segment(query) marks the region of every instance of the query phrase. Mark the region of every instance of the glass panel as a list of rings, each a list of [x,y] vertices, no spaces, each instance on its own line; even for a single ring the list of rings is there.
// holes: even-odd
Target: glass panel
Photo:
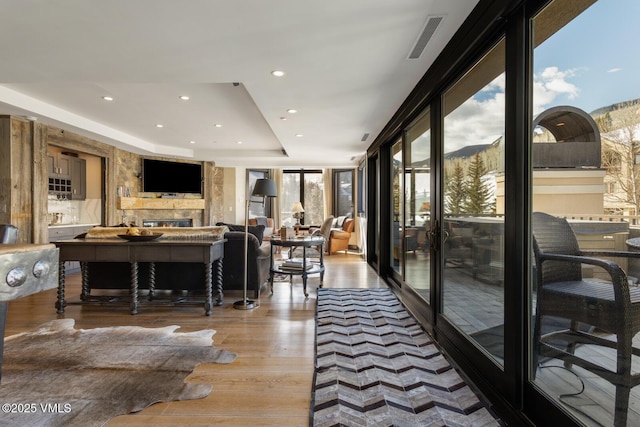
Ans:
[[[334,192],[336,192],[336,197],[335,216],[342,216],[351,215],[353,218],[353,183],[354,171],[350,170],[346,171],[337,171],[336,175]]]
[[[640,267],[638,258],[607,258],[596,251],[640,251],[637,215],[640,199],[640,167],[635,162],[640,146],[640,115],[638,95],[640,88],[640,45],[635,42],[640,3],[634,0],[567,1],[555,0],[539,13],[534,20],[532,150],[532,236],[536,244],[532,266],[532,293],[530,301],[532,314],[532,379],[549,399],[587,425],[640,425],[640,388],[624,389],[611,383],[626,383],[625,373],[638,371],[638,357],[634,370],[627,366],[625,336],[632,338],[639,330],[638,308],[627,311],[636,294]],[[591,257],[611,260],[629,275],[612,275],[590,263],[542,262],[541,252],[576,254],[578,249],[592,251]],[[579,345],[573,346],[551,337],[568,328],[576,328],[583,336]],[[621,350],[591,344],[594,336],[617,342]],[[610,301],[621,296],[626,303],[615,304]],[[580,358],[566,363],[569,352]],[[573,282],[571,293],[561,282]],[[594,363],[601,368],[587,370],[588,363]],[[604,371],[611,372],[608,381],[601,376]],[[640,348],[640,337],[632,340]]]
[[[277,194],[280,199],[281,219],[282,224],[292,225],[296,223],[296,219],[294,218],[292,209],[295,203],[301,201],[300,196],[300,181],[301,177],[299,172],[290,173],[288,172],[284,172],[282,180],[282,189],[281,194]]]
[[[282,193],[280,201],[281,213],[281,219],[283,224],[294,225],[299,221],[299,223],[309,225],[318,225],[322,224],[324,216],[324,193],[323,176],[322,172],[290,171],[285,171],[283,174]],[[301,215],[294,215],[293,209],[295,204],[300,202],[304,211]]]
[[[405,283],[416,291],[428,303],[430,299],[430,254],[426,231],[430,228],[430,211],[431,205],[430,182],[431,137],[430,128],[430,113],[428,109],[407,130],[406,138],[408,145],[408,155],[405,170],[406,194],[406,213],[404,237]]]
[[[268,212],[269,200],[263,202],[263,198],[251,196],[252,203],[249,204],[249,218],[253,218],[259,216],[269,216]],[[248,170],[248,194],[251,195],[257,179],[263,179],[269,177],[268,171],[254,170]]]
[[[322,173],[312,173],[304,172],[304,199],[303,206],[305,210],[303,221],[302,223],[308,225],[321,225],[324,217],[324,204],[323,177]]]
[[[504,171],[505,81],[504,66],[505,44],[502,40],[459,81],[445,93],[444,144],[444,206],[443,227],[446,238],[443,247],[443,315],[500,364],[504,364],[504,226]]]
[[[392,193],[391,217],[392,219],[391,264],[393,269],[400,274],[402,273],[401,265],[402,261],[401,244],[401,235],[403,204],[403,187],[402,158],[402,141],[398,141],[392,147],[391,183]]]

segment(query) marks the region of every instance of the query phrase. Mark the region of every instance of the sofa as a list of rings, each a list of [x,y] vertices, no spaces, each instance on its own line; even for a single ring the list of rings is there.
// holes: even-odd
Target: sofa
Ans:
[[[162,233],[161,239],[226,239],[224,244],[223,275],[223,291],[232,290],[242,290],[244,285],[244,232],[236,230],[238,226],[221,225],[209,227],[183,227],[167,228],[144,227],[154,233]],[[197,294],[204,291],[205,272],[200,263],[155,263],[155,290],[185,291],[191,294]],[[90,262],[83,266],[83,274],[87,274],[89,287],[80,297],[85,300],[91,299],[91,289],[129,289],[130,267],[128,263],[107,262],[103,263]],[[257,232],[248,234],[248,278],[247,287],[258,299],[262,287],[267,281],[270,265],[270,244],[261,242]],[[118,227],[95,227],[82,237],[86,239],[117,238],[117,234],[125,234],[125,229]],[[148,263],[139,263],[139,289],[148,289],[149,275]],[[222,304],[223,295],[214,295],[217,305]]]

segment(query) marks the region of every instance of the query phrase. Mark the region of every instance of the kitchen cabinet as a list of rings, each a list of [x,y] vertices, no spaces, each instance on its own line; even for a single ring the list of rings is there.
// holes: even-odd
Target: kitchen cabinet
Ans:
[[[86,160],[81,158],[72,158],[71,163],[71,200],[86,200]]]
[[[50,176],[56,176],[60,178],[67,179],[71,179],[71,163],[72,157],[63,154],[47,153],[48,167],[48,171]]]
[[[74,200],[84,200],[86,197],[86,163],[85,159],[80,158],[59,153],[50,153],[47,154],[48,170],[48,188],[49,194],[54,194],[59,197]]]

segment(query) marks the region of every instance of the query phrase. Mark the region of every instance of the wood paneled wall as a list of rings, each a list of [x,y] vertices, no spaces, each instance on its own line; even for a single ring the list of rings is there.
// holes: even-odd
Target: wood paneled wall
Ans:
[[[19,229],[19,243],[44,243],[48,241],[47,200],[48,189],[47,150],[49,145],[55,146],[72,151],[82,152],[103,158],[105,163],[104,179],[105,183],[105,195],[103,199],[105,214],[105,224],[116,224],[121,220],[116,204],[116,191],[118,172],[118,156],[139,156],[93,139],[38,122],[14,116],[0,115],[0,223],[15,224]],[[204,162],[204,191],[202,197],[206,200],[202,218],[203,225],[210,225],[222,220],[222,198],[223,178],[222,169],[216,168],[214,162]]]

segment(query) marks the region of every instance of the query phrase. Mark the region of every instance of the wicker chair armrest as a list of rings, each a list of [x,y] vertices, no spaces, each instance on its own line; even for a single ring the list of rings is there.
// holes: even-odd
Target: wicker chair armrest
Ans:
[[[544,261],[560,261],[592,265],[603,268],[611,277],[614,288],[615,297],[617,301],[627,300],[630,298],[629,291],[629,286],[626,274],[622,268],[619,265],[612,261],[605,259],[591,257],[570,255],[550,253],[541,254],[540,260],[541,266]]]
[[[613,257],[636,258],[640,258],[640,252],[621,251],[599,250],[596,251],[592,250],[586,251],[580,251],[580,254],[589,257],[595,257],[602,256]]]
[[[546,253],[542,254],[540,260],[541,262],[551,260],[593,265],[598,266],[608,271],[612,276],[620,272],[625,273],[620,266],[614,262],[606,259],[592,257],[550,253]]]

